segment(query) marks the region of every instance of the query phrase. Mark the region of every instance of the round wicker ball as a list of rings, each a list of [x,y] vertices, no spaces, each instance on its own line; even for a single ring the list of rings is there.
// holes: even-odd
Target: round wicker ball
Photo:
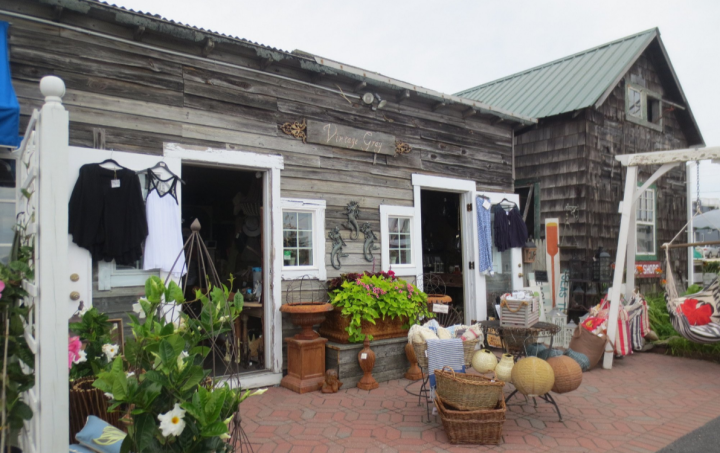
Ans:
[[[576,361],[581,368],[582,372],[590,370],[590,363],[588,357],[584,354],[574,351],[570,349],[567,349],[564,355],[565,355]]]
[[[552,367],[545,361],[536,357],[525,357],[517,362],[513,368],[511,374],[512,382],[518,390],[518,391],[527,396],[539,396],[547,394],[553,388],[554,382],[554,375]]]
[[[472,359],[471,364],[474,370],[481,374],[486,372],[493,371],[497,365],[498,361],[495,355],[489,349],[483,349],[478,351],[473,355]]]
[[[547,359],[547,362],[551,367],[554,373],[555,379],[552,391],[559,394],[566,393],[576,390],[582,384],[582,370],[579,364],[569,356],[558,356]]]

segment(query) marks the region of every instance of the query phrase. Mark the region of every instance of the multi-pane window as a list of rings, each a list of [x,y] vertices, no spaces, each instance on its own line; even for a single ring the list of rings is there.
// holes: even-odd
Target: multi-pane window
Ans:
[[[297,279],[306,276],[322,280],[326,278],[325,258],[326,252],[325,223],[325,214],[326,202],[322,200],[296,199],[283,198],[281,201],[283,229],[282,256],[282,278],[288,280]]]
[[[411,219],[406,217],[402,217],[388,216],[389,250],[390,265],[403,265],[412,264],[412,260]]]
[[[637,245],[636,252],[639,255],[656,255],[655,242],[656,219],[655,189],[647,189],[640,197],[637,202],[636,213],[636,241]]]
[[[283,215],[283,260],[284,266],[294,267],[297,266],[313,266],[313,214],[309,212],[284,210]]]
[[[662,102],[661,95],[640,86],[632,85],[628,84],[626,94],[626,119],[631,122],[652,128],[658,130],[662,130]]]

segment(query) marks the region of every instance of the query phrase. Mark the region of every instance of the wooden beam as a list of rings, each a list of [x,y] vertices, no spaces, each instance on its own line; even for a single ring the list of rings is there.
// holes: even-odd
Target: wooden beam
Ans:
[[[435,112],[440,109],[445,107],[449,104],[445,101],[444,101],[436,103],[433,107],[432,105],[432,111]]]
[[[146,28],[144,25],[140,25],[134,30],[133,35],[133,40],[137,42],[143,41],[142,40],[142,38],[146,30]]]
[[[664,151],[634,154],[618,155],[615,158],[625,166],[654,165],[713,159],[720,159],[720,146],[715,147],[699,148],[693,148]]]
[[[353,92],[357,93],[358,92],[361,90],[363,90],[367,85],[368,84],[364,81],[359,83],[353,88]]]
[[[462,114],[463,119],[466,119],[475,115],[478,113],[476,109],[472,108],[468,108],[470,109],[465,110]]]
[[[405,89],[398,93],[396,97],[396,102],[399,104],[409,99],[410,97],[410,90]]]
[[[203,57],[208,57],[213,50],[215,46],[215,42],[211,39],[207,38],[202,50],[201,53]]]
[[[720,245],[720,241],[709,241],[707,242],[695,242],[691,243],[671,244],[664,244],[660,247],[664,249],[671,248],[669,249],[676,248],[682,248],[699,246],[710,245]]]
[[[678,109],[682,110],[686,110],[686,108],[685,107],[681,105],[668,100],[664,98],[662,98],[662,102],[670,105]]]

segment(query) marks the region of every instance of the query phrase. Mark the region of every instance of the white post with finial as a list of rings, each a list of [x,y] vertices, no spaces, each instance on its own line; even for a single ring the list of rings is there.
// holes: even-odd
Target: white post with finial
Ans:
[[[37,181],[35,188],[37,208],[37,234],[35,240],[35,284],[37,288],[35,322],[35,339],[37,343],[37,353],[35,359],[35,384],[34,393],[39,399],[38,409],[30,423],[31,428],[27,434],[39,453],[68,452],[69,428],[68,418],[69,408],[68,329],[67,307],[69,302],[68,239],[68,218],[69,186],[68,177],[69,129],[69,115],[62,104],[62,98],[65,93],[65,84],[59,77],[47,76],[40,81],[40,89],[45,98],[45,102],[41,109],[36,133],[38,138]]]

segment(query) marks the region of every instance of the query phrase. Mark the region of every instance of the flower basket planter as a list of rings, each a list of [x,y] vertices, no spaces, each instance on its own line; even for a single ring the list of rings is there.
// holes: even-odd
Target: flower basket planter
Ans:
[[[361,326],[363,335],[372,335],[373,341],[403,337],[407,336],[409,327],[402,327],[408,325],[409,320],[405,317],[397,317],[394,319],[387,317],[384,319],[375,319],[376,325],[363,320]],[[342,315],[342,311],[338,308],[334,308],[331,312],[327,312],[325,321],[320,325],[319,332],[321,336],[337,343],[350,344],[349,335],[345,329],[351,324],[349,318]]]
[[[75,443],[75,434],[82,430],[87,420],[88,416],[93,415],[120,429],[124,428],[119,421],[121,413],[117,412],[108,413],[108,404],[109,400],[105,395],[103,391],[92,386],[95,379],[94,377],[85,377],[71,382],[69,395],[70,443]]]

